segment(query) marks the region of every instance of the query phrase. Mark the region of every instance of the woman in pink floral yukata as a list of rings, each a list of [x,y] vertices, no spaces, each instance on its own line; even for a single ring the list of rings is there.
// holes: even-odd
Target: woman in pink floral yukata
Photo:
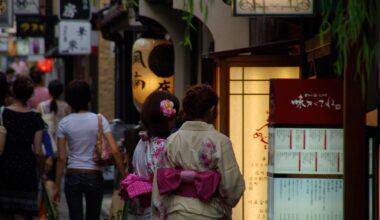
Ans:
[[[154,178],[152,197],[152,219],[169,220],[210,220],[231,219],[232,209],[238,202],[245,189],[244,179],[240,171],[235,158],[231,142],[229,138],[216,130],[212,124],[216,121],[218,97],[214,91],[210,86],[201,84],[190,87],[186,92],[183,102],[183,109],[185,121],[178,131],[168,137],[166,143],[167,158],[168,166],[161,168],[157,168]]]
[[[161,91],[155,91],[148,96],[143,105],[141,111],[141,120],[147,131],[139,133],[141,138],[136,147],[133,157],[132,162],[134,170],[132,174],[128,175],[122,182],[123,194],[128,197],[130,203],[128,213],[128,220],[144,220],[151,219],[151,194],[153,177],[156,168],[166,166],[167,160],[166,161],[165,148],[166,138],[170,135],[171,131],[176,125],[176,117],[179,110],[179,100],[173,95],[167,92]]]

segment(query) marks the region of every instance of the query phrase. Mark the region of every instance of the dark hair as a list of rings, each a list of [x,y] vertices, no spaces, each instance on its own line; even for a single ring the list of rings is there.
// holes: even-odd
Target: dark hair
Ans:
[[[58,80],[53,80],[49,82],[48,89],[50,94],[52,98],[52,100],[50,104],[50,111],[57,113],[58,109],[57,103],[56,99],[58,99],[62,93],[63,91],[63,83]]]
[[[13,85],[12,90],[14,98],[15,98],[21,101],[26,105],[26,103],[32,96],[34,91],[34,87],[33,82],[28,76],[18,75]]]
[[[170,93],[165,91],[154,91],[148,96],[143,104],[141,111],[141,120],[143,124],[146,128],[149,136],[153,136],[165,138],[170,135],[170,129],[168,124],[168,120],[173,119],[178,114],[179,108],[179,101],[177,97]],[[161,111],[160,107],[161,101],[165,100],[167,99],[173,102],[176,113],[170,117],[166,117]]]
[[[12,68],[8,68],[6,71],[6,75],[10,74],[14,74],[15,72],[16,71]]]
[[[38,84],[42,83],[42,77],[44,74],[44,73],[38,70],[36,66],[32,66],[34,67],[30,68],[30,72],[29,74],[34,83],[34,84]]]
[[[67,103],[72,107],[73,111],[74,112],[78,112],[81,110],[88,110],[88,103],[90,102],[91,98],[91,94],[90,87],[88,83],[82,80],[75,80],[71,82],[67,86],[66,90],[65,95]]]
[[[4,104],[5,98],[8,96],[9,92],[9,88],[5,74],[2,72],[0,72],[0,106],[3,106]]]
[[[198,84],[193,86],[192,86],[185,92],[185,96],[183,100],[183,108],[185,120],[203,119],[206,115],[210,109],[218,104],[218,97],[216,93],[211,86],[204,84]]]

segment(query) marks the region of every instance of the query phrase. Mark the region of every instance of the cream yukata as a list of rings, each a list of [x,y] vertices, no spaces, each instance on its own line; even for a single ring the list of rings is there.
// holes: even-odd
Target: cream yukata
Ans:
[[[167,165],[159,164],[170,168],[177,168],[199,172],[206,171],[214,171],[220,175],[220,181],[215,194],[206,203],[197,198],[191,197],[181,196],[174,193],[160,194],[157,182],[157,170],[154,177],[152,195],[152,219],[157,219],[161,220],[168,219],[174,219],[178,220],[183,219],[231,219],[232,208],[237,204],[245,189],[244,180],[236,161],[230,139],[221,133],[215,130],[212,124],[208,124],[200,121],[188,121],[183,124],[179,130],[166,139],[166,147]]]

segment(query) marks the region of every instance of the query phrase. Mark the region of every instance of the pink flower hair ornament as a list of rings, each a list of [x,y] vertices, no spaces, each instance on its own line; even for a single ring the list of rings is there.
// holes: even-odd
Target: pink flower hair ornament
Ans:
[[[174,103],[171,101],[167,99],[160,101],[160,111],[164,116],[169,118],[175,115],[176,113],[176,109],[174,107]]]

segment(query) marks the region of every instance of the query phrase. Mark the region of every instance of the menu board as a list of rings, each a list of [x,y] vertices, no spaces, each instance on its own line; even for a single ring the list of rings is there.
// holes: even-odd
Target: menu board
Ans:
[[[343,220],[343,179],[328,179],[290,178],[278,178],[268,177],[268,202],[268,220]]]
[[[327,128],[284,128],[270,127],[269,130],[268,172],[273,173],[302,174],[343,174],[343,159],[344,155],[343,150],[343,129]]]

